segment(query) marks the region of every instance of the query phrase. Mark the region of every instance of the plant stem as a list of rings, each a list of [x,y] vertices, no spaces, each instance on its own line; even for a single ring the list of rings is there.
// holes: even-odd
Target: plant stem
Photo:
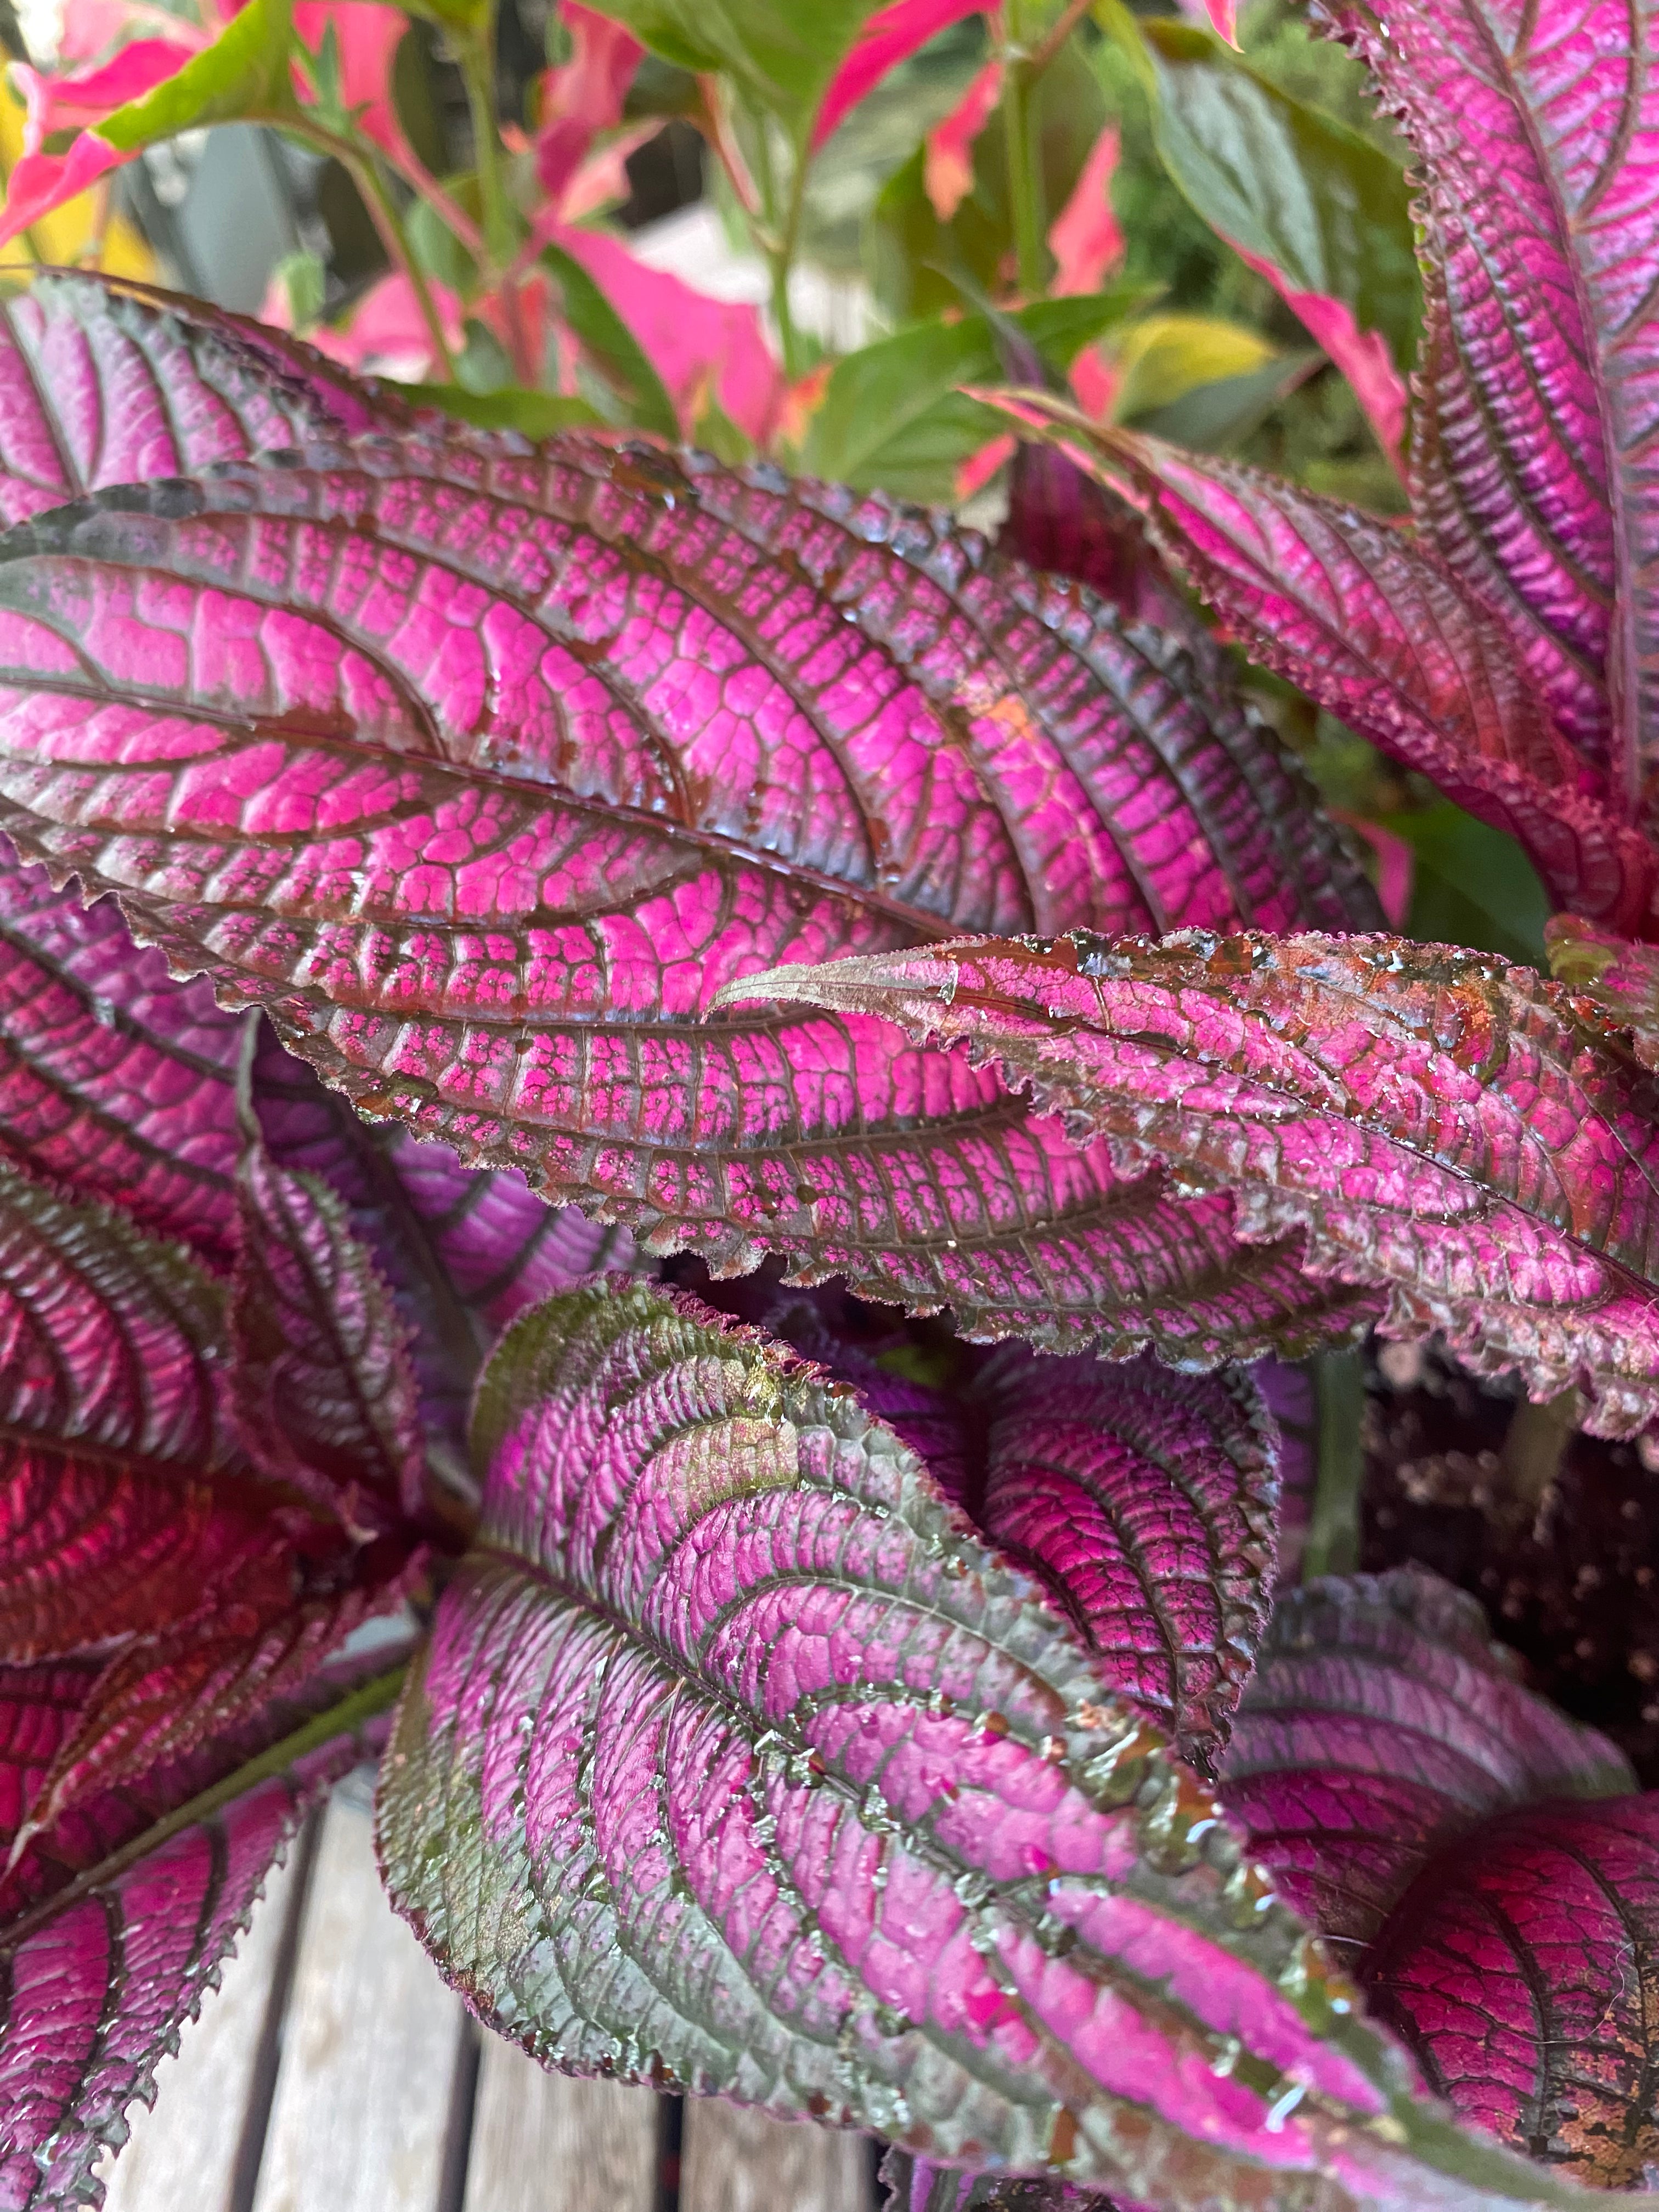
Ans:
[[[771,301],[787,376],[793,380],[805,373],[806,364],[802,356],[799,337],[793,322],[788,295],[789,278],[799,239],[810,155],[804,142],[796,145],[794,164],[782,228],[771,258]]]
[[[483,210],[484,245],[493,273],[506,270],[514,257],[515,231],[501,164],[501,150],[494,109],[493,18],[482,34],[469,37],[458,46],[458,58],[465,86],[473,131],[475,155]]]
[[[1091,0],[1069,0],[1060,15],[1032,54],[1027,65],[1033,81],[1041,76],[1053,62],[1091,4]]]
[[[299,115],[283,119],[283,129],[338,160],[356,185],[392,263],[409,282],[446,381],[454,381],[454,363],[429,287],[410,247],[398,211],[382,176],[377,159],[360,147]]]
[[[1324,1575],[1352,1573],[1358,1568],[1360,1553],[1360,1508],[1364,1472],[1362,1425],[1364,1409],[1363,1364],[1357,1350],[1322,1354],[1315,1367],[1317,1413],[1317,1471],[1303,1565],[1304,1580]]]
[[[1022,299],[1038,299],[1047,275],[1042,237],[1042,195],[1030,135],[1030,64],[1024,60],[1010,60],[1002,85],[1002,141],[1009,158],[1009,221],[1013,228],[1013,257]]]

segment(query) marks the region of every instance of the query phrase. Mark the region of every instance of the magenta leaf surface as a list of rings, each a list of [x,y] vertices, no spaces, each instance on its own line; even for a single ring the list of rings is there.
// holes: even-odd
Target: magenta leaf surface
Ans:
[[[1659,1793],[1593,1804],[1543,1806],[1489,1823],[1432,1863],[1382,1933],[1369,1968],[1377,2008],[1409,2039],[1431,2081],[1467,2120],[1605,2189],[1641,2191],[1659,2160]]]
[[[1069,2183],[1048,2178],[989,2173],[946,2166],[892,2147],[884,2153],[878,2175],[885,2188],[884,2212],[1136,2212],[1136,2208]]]
[[[106,487],[191,475],[216,464],[294,447],[309,435],[361,434],[409,422],[409,408],[389,394],[365,392],[308,348],[276,331],[143,285],[64,273],[39,278],[27,295],[0,302],[0,520],[12,523]]]
[[[908,1036],[966,1043],[975,1060],[994,1059],[1043,1106],[1063,1112],[1079,1141],[1109,1137],[1122,1166],[1164,1162],[1183,1188],[1233,1192],[1237,1234],[1279,1238],[1300,1230],[1310,1272],[1387,1291],[1387,1326],[1415,1338],[1441,1328],[1459,1356],[1485,1373],[1517,1367],[1535,1396],[1583,1387],[1595,1433],[1628,1434],[1659,1413],[1659,1304],[1654,1294],[1659,1153],[1651,1080],[1576,1015],[1567,991],[1494,957],[1382,937],[1269,939],[1187,933],[1164,941],[972,942],[750,976],[727,997],[773,997],[896,1022]]]
[[[0,2199],[5,2212],[52,2212],[101,2200],[92,2171],[106,2146],[125,2140],[125,2109],[137,2098],[150,2098],[155,2063],[173,2049],[244,1927],[272,1863],[282,1856],[307,1809],[330,1782],[378,1747],[395,1676],[319,1681],[307,1700],[267,1707],[258,1727],[218,1736],[183,1761],[92,1801],[25,1855],[0,1888]],[[0,1843],[9,1842],[23,1808],[36,1798],[43,1758],[74,1711],[76,1670],[64,1665],[0,1668]]]
[[[901,945],[968,927],[1125,926],[1213,915],[1350,920],[1371,895],[1265,738],[1238,713],[1199,705],[1190,659],[1084,595],[882,501],[567,438],[525,456],[409,438],[106,499],[21,526],[0,568],[0,817],[27,852],[119,893],[130,920],[181,965],[206,964],[222,1000],[265,1004],[283,1036],[357,1103],[642,1231],[654,1249],[693,1243],[728,1270],[780,1249],[808,1276],[841,1272],[911,1305],[951,1304],[967,1326],[1133,1346],[1150,1339],[1199,1359],[1354,1326],[1367,1302],[1310,1290],[1283,1249],[1240,1253],[1223,1202],[1184,1206],[1012,1103],[1000,1082],[860,1023],[753,1012],[710,1026],[702,1019],[723,981],[768,959]]]
[[[1659,15],[1649,0],[1324,0],[1323,18],[1361,52],[1422,162],[1416,209],[1425,280],[1426,334],[1414,427],[1415,508],[1422,528],[1481,597],[1507,614],[1529,672],[1563,729],[1633,802],[1650,767],[1656,711],[1654,559],[1659,544],[1659,501],[1642,457],[1659,423],[1651,364],[1659,333],[1659,242],[1650,214],[1659,162],[1659,90],[1651,70]]]
[[[1287,1899],[1329,1936],[1365,1943],[1426,1864],[1493,1815],[1547,1798],[1610,1796],[1635,1787],[1628,1763],[1608,1741],[1523,1688],[1512,1656],[1491,1641],[1480,1605],[1424,1570],[1403,1568],[1381,1577],[1319,1579],[1282,1598],[1235,1721],[1220,1781],[1224,1801]]]
[[[933,2158],[1042,2172],[1186,2206],[1533,2203],[1560,2185],[1449,2124],[1427,2106],[1302,1924],[1270,1897],[1207,1794],[1148,1724],[1115,1702],[1103,1669],[1029,1579],[985,1547],[902,1443],[821,1372],[684,1297],[615,1277],[539,1307],[510,1331],[483,1381],[473,1442],[487,1474],[479,1544],[441,1597],[428,1647],[411,1669],[381,1775],[377,1829],[389,1890],[474,2008],[549,2063],[731,2094],[778,2112],[876,2128]]]
[[[1579,1010],[1601,1019],[1628,1038],[1629,1046],[1644,1067],[1659,1070],[1659,947],[1628,940],[1570,915],[1558,915],[1546,924],[1546,942],[1552,973],[1571,990]]]
[[[345,1205],[319,1178],[276,1167],[257,1135],[247,1146],[241,1170],[242,1241],[231,1320],[236,1351],[233,1387],[240,1439],[251,1461],[274,1480],[289,1483],[337,1515],[354,1534],[364,1540],[421,1516],[425,1499],[425,1460],[417,1389],[404,1325],[372,1254],[351,1232]]]
[[[54,892],[42,870],[19,868],[7,855],[0,869],[0,1149],[17,1164],[83,1195],[118,1206],[144,1230],[187,1243],[216,1267],[228,1265],[234,1249],[236,1137],[233,1095],[240,1024],[217,1009],[204,982],[173,982],[160,954],[135,946],[112,899],[84,908],[74,886]]]
[[[784,1294],[753,1314],[769,1330],[855,1389],[862,1403],[915,1453],[945,1492],[1008,1557],[1032,1573],[1085,1637],[1116,1696],[1155,1722],[1189,1763],[1210,1776],[1273,1602],[1278,1438],[1258,1391],[1239,1370],[1206,1376],[1177,1376],[1149,1358],[1109,1364],[1085,1357],[1051,1359],[1012,1345],[969,1359],[969,1370],[941,1388],[907,1374],[904,1346],[864,1346],[851,1339],[833,1293]]]
[[[1228,635],[1392,755],[1432,777],[1457,803],[1520,840],[1558,902],[1628,933],[1645,927],[1654,890],[1654,851],[1607,771],[1562,735],[1512,629],[1435,548],[1396,525],[1239,464],[1197,459],[1148,436],[1097,429],[1065,404],[1030,393],[1011,404],[1029,428],[1045,428],[1070,457],[1128,490],[1142,509],[1152,543],[1200,592]]]

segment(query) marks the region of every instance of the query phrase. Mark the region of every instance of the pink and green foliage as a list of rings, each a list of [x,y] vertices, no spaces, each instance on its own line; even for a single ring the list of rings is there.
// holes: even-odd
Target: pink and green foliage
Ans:
[[[473,1438],[485,1486],[476,1547],[441,1596],[428,1645],[410,1675],[381,1778],[378,1836],[392,1898],[480,2012],[548,2063],[732,2093],[782,2114],[820,2113],[947,2160],[1060,2172],[1173,2206],[1260,2201],[1322,2174],[1353,2204],[1548,2201],[1555,2186],[1419,2105],[1410,2069],[1359,2017],[1356,1996],[1255,1872],[1212,1797],[1119,1693],[1112,1653],[1095,1654],[1021,1571],[985,1545],[908,1449],[845,1388],[685,1297],[615,1279],[548,1303],[508,1332],[482,1383]]]

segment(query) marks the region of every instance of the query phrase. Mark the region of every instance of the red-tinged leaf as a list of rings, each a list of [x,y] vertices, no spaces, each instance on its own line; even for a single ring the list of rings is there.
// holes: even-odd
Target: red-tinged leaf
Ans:
[[[1413,453],[1417,511],[1427,532],[1476,592],[1510,617],[1526,669],[1559,721],[1635,815],[1652,753],[1655,495],[1641,459],[1659,421],[1652,375],[1659,253],[1650,208],[1659,153],[1659,93],[1650,68],[1659,19],[1650,0],[1326,0],[1322,17],[1363,54],[1423,164],[1417,205],[1428,313]]]
[[[563,0],[558,14],[571,40],[571,58],[543,79],[542,100],[536,138],[536,174],[544,193],[562,207],[564,195],[599,131],[612,129],[621,122],[623,100],[645,49],[624,27],[574,0]]]
[[[1377,2008],[1408,2039],[1434,2087],[1469,2122],[1605,2190],[1650,2188],[1659,2150],[1659,1794],[1598,1804],[1546,1806],[1490,1823],[1433,1862],[1381,1936],[1368,1969]]]
[[[240,1024],[217,1008],[205,984],[173,982],[160,954],[135,946],[112,899],[86,908],[74,887],[54,892],[42,870],[0,866],[0,1149],[17,1164],[76,1194],[114,1205],[151,1234],[184,1240],[216,1267],[228,1266],[234,1248],[236,1143],[234,1094]]]
[[[111,58],[86,72],[47,76],[23,64],[13,64],[10,80],[23,96],[26,108],[25,145],[27,153],[38,155],[46,137],[59,131],[95,127],[116,108],[143,97],[183,67],[202,48],[203,40],[185,38],[137,38],[122,46]],[[188,35],[190,26],[180,24],[180,30]]]
[[[1182,12],[1195,21],[1207,23],[1223,38],[1237,47],[1238,42],[1237,33],[1237,0],[1178,0]]]
[[[614,1279],[537,1309],[507,1339],[482,1389],[474,1441],[487,1473],[482,1542],[441,1598],[429,1645],[410,1674],[380,1779],[378,1838],[392,1898],[471,2004],[550,2064],[687,2087],[885,2132],[905,2148],[1125,2190],[1178,2211],[1282,2203],[1483,2207],[1559,2199],[1560,2181],[1448,2126],[1300,1924],[1264,1888],[1211,1799],[1147,1724],[1125,1714],[1087,1649],[946,1503],[913,1455],[842,1389],[751,1332],[726,1330],[693,1301]]]
[[[954,1307],[967,1326],[1133,1347],[1152,1337],[1200,1360],[1354,1326],[1375,1299],[1301,1289],[1288,1251],[1238,1257],[1224,1201],[1188,1208],[1012,1104],[999,1083],[862,1024],[751,1015],[711,1029],[702,1018],[719,987],[747,964],[981,927],[1314,915],[1336,927],[1373,909],[1368,888],[1264,736],[1165,641],[947,528],[882,501],[565,437],[520,458],[469,442],[366,442],[300,466],[228,468],[198,486],[130,492],[14,532],[0,569],[0,770],[3,823],[29,853],[122,893],[128,917],[184,967],[207,965],[222,998],[265,1002],[284,1037],[361,1104],[647,1231],[655,1250],[696,1243],[730,1270],[779,1248],[813,1277],[847,1272],[890,1300]]]
[[[1606,1797],[1635,1788],[1629,1765],[1604,1737],[1574,1723],[1522,1686],[1514,1656],[1492,1642],[1480,1605],[1423,1570],[1401,1569],[1383,1576],[1320,1579],[1282,1597],[1237,1717],[1219,1784],[1224,1802],[1287,1899],[1329,1936],[1360,1945],[1370,1941],[1425,1867],[1493,1815],[1550,1797]]]
[[[1655,892],[1653,849],[1624,817],[1605,780],[1571,750],[1550,721],[1538,683],[1510,630],[1433,550],[1389,523],[1237,464],[1191,458],[1153,438],[1098,428],[1040,394],[1026,393],[1013,406],[1028,426],[1048,430],[1079,464],[1102,470],[1138,501],[1157,548],[1201,593],[1229,636],[1395,757],[1431,776],[1461,806],[1518,838],[1558,902],[1626,932],[1643,927]]]
[[[46,1851],[38,1845],[5,1881],[0,1923],[4,1996],[0,2004],[0,2203],[10,2212],[55,2212],[100,2201],[93,2171],[107,2145],[125,2140],[125,2109],[137,2098],[150,2099],[156,2063],[172,2051],[245,1926],[272,1863],[282,1856],[307,1808],[336,1778],[378,1747],[398,1673],[370,1679],[319,1680],[306,1699],[268,1708],[261,1727],[227,1735],[136,1787],[110,1793],[55,1832]],[[53,1738],[70,1684],[44,1669],[0,1668],[0,1809],[9,1811],[33,1796],[40,1740]]]
[[[715,299],[694,289],[670,270],[656,269],[639,259],[619,237],[564,222],[548,225],[544,234],[586,270],[632,333],[669,392],[684,429],[690,433],[711,399],[757,446],[770,442],[787,393],[782,367],[768,342],[757,308],[750,303]]]
[[[1644,1068],[1659,1069],[1659,947],[1631,941],[1569,915],[1558,915],[1546,926],[1545,935],[1552,973],[1571,989],[1580,1007],[1628,1034],[1632,1048]]]
[[[825,143],[843,118],[890,71],[946,28],[984,10],[985,0],[890,0],[890,4],[873,12],[829,85],[812,124],[811,147],[815,151]]]
[[[235,1359],[231,1386],[240,1439],[251,1462],[273,1480],[291,1485],[337,1517],[353,1535],[363,1540],[421,1517],[425,1500],[425,1467],[417,1382],[410,1360],[408,1330],[372,1253],[352,1234],[346,1205],[321,1179],[276,1166],[257,1136],[246,1147],[240,1174],[241,1251],[229,1316]]]
[[[1125,245],[1111,202],[1111,181],[1119,157],[1120,138],[1116,125],[1109,125],[1102,131],[1086,160],[1067,202],[1049,229],[1048,243],[1057,264],[1051,295],[1093,294],[1100,289],[1105,275],[1121,258]]]
[[[994,58],[976,74],[953,109],[926,137],[924,157],[924,190],[940,223],[949,223],[974,186],[974,144],[999,106],[1003,88],[1004,64]]]
[[[1250,1372],[1274,1422],[1278,1435],[1279,1506],[1276,1544],[1278,1586],[1280,1593],[1298,1585],[1317,1480],[1319,1416],[1316,1390],[1310,1367],[1268,1358],[1256,1364]]]
[[[107,485],[156,481],[259,452],[291,448],[307,434],[354,434],[409,420],[402,404],[354,388],[308,348],[271,330],[142,285],[57,273],[37,280],[28,295],[0,303],[0,517],[12,522]]]
[[[333,35],[339,103],[354,116],[355,130],[398,161],[406,173],[426,173],[403,131],[392,89],[392,74],[398,47],[410,26],[401,10],[374,0],[298,0],[292,11],[294,31],[310,54],[318,54],[331,31]],[[313,105],[309,87],[297,68],[295,84],[304,105]]]
[[[1274,264],[1237,246],[1242,258],[1267,279],[1350,384],[1385,453],[1399,465],[1409,404],[1407,383],[1395,365],[1386,337],[1377,330],[1360,328],[1351,303],[1331,295],[1299,289]]]
[[[912,1039],[966,1043],[1086,1139],[1113,1141],[1122,1165],[1164,1162],[1182,1188],[1232,1192],[1241,1237],[1304,1236],[1310,1273],[1387,1291],[1387,1327],[1413,1338],[1439,1329],[1478,1372],[1517,1368],[1540,1398],[1579,1385],[1589,1394],[1592,1431],[1626,1435],[1659,1413],[1658,1139],[1651,1083],[1575,1017],[1568,993],[1499,959],[1389,938],[1231,938],[1188,932],[1164,941],[969,942],[771,972],[726,988],[723,1004],[766,998],[893,1021]]]

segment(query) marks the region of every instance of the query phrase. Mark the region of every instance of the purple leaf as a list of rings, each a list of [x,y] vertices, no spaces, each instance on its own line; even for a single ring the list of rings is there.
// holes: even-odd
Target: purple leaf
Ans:
[[[351,1233],[344,1205],[320,1179],[276,1167],[257,1135],[246,1147],[240,1177],[242,1246],[230,1312],[234,1346],[233,1392],[240,1439],[251,1461],[274,1480],[291,1483],[363,1540],[421,1516],[425,1498],[425,1461],[419,1419],[418,1386],[410,1363],[406,1330],[372,1254]]]
[[[1499,959],[1384,937],[1269,939],[1187,933],[1163,942],[966,943],[748,977],[726,999],[771,998],[891,1021],[910,1037],[967,1043],[975,1060],[994,1059],[1043,1107],[1063,1112],[1077,1140],[1109,1139],[1124,1166],[1164,1161],[1184,1188],[1232,1191],[1237,1233],[1247,1239],[1303,1232],[1309,1272],[1386,1291],[1389,1328],[1413,1338],[1443,1328],[1452,1348],[1483,1373],[1517,1368],[1540,1398],[1577,1384],[1589,1392],[1592,1431],[1627,1435],[1659,1413],[1659,1304],[1652,1293],[1659,1231],[1659,1142],[1650,1084],[1575,1017],[1568,993]]]
[[[155,2063],[172,2050],[244,1928],[271,1864],[283,1856],[307,1808],[334,1778],[377,1747],[395,1676],[319,1683],[308,1702],[268,1708],[261,1729],[226,1735],[138,1786],[106,1794],[27,1856],[0,1892],[0,1939],[4,1996],[0,2000],[0,2204],[9,2212],[44,2212],[101,2201],[92,2172],[106,2145],[125,2140],[125,2109],[137,2097],[150,2098]],[[59,1734],[74,1672],[64,1668],[0,1668],[0,1843],[36,1791],[41,1745]]]
[[[408,408],[391,395],[367,393],[311,349],[276,331],[144,285],[65,273],[39,278],[27,295],[0,304],[0,520],[12,523],[102,488],[193,474],[216,464],[296,446],[309,435],[361,434],[404,425],[413,419]]]
[[[1058,438],[1067,455],[1132,491],[1158,551],[1200,592],[1228,636],[1395,757],[1432,777],[1452,799],[1522,842],[1557,901],[1623,931],[1642,927],[1654,891],[1654,854],[1605,772],[1574,750],[1553,723],[1537,679],[1510,629],[1438,554],[1397,526],[1239,464],[1194,458],[1152,438],[1091,425],[1063,404],[1028,393],[1012,404],[1024,422]]]
[[[0,568],[0,817],[30,854],[121,893],[133,926],[185,966],[206,963],[222,999],[265,1003],[284,1038],[358,1103],[644,1231],[654,1250],[695,1243],[730,1270],[777,1248],[811,1276],[842,1272],[914,1305],[952,1304],[967,1325],[1132,1346],[1152,1337],[1192,1359],[1316,1339],[1334,1319],[1280,1252],[1237,1256],[1223,1206],[1182,1207],[1012,1104],[1000,1084],[859,1024],[750,1014],[710,1029],[699,1018],[734,973],[777,957],[888,946],[962,927],[1315,912],[1338,927],[1371,896],[1264,736],[1236,714],[1211,726],[1192,700],[1187,658],[1080,594],[880,501],[566,439],[521,458],[411,440],[129,495],[22,526]],[[1340,1298],[1339,1328],[1368,1309]]]
[[[1627,1761],[1601,1735],[1572,1722],[1521,1686],[1514,1656],[1492,1643],[1480,1605],[1422,1569],[1401,1569],[1384,1576],[1320,1579],[1282,1598],[1237,1717],[1222,1771],[1223,1799],[1287,1899],[1328,1935],[1350,1942],[1367,1942],[1425,1865],[1492,1814],[1549,1797],[1599,1797],[1635,1787]]]
[[[1323,19],[1362,52],[1423,164],[1418,200],[1428,318],[1414,438],[1415,509],[1425,531],[1477,592],[1509,617],[1529,674],[1562,726],[1621,793],[1638,792],[1652,744],[1652,562],[1659,508],[1642,457],[1659,423],[1650,368],[1658,328],[1659,250],[1650,210],[1659,154],[1659,111],[1650,69],[1659,18],[1650,0],[1324,0]]]
[[[1594,1804],[1541,1806],[1489,1824],[1434,1861],[1381,1935],[1369,1969],[1378,2008],[1410,2039],[1431,2081],[1466,2120],[1603,2189],[1641,2191],[1659,2162],[1659,2112],[1653,2089],[1659,2049],[1654,1990],[1659,1970],[1659,1793]]]
[[[1309,1530],[1317,1474],[1318,1409],[1312,1377],[1308,1368],[1268,1358],[1257,1364],[1251,1373],[1277,1428],[1279,1444],[1277,1457],[1279,1498],[1277,1522],[1277,1585],[1281,1591],[1296,1586],[1301,1579],[1301,1563]]]
[[[204,982],[173,982],[160,953],[135,947],[112,899],[84,908],[75,889],[52,891],[42,870],[22,868],[0,864],[0,1147],[17,1164],[86,1196],[116,1205],[152,1234],[185,1240],[216,1266],[228,1266],[234,1248],[236,1139],[233,1093],[240,1024],[217,1009]]]
[[[441,1596],[429,1646],[410,1675],[381,1775],[377,1834],[392,1899],[474,2008],[550,2064],[686,2087],[883,2132],[934,2158],[1043,2172],[1185,2208],[1266,2203],[1271,2192],[1357,2206],[1530,2203],[1557,2186],[1427,2109],[1316,1944],[1263,1887],[1207,1794],[1147,1724],[1117,1705],[1100,1666],[1025,1578],[984,1547],[896,1437],[787,1351],[658,1288],[614,1278],[538,1308],[511,1331],[483,1382],[473,1441],[486,1477],[480,1545]]]

